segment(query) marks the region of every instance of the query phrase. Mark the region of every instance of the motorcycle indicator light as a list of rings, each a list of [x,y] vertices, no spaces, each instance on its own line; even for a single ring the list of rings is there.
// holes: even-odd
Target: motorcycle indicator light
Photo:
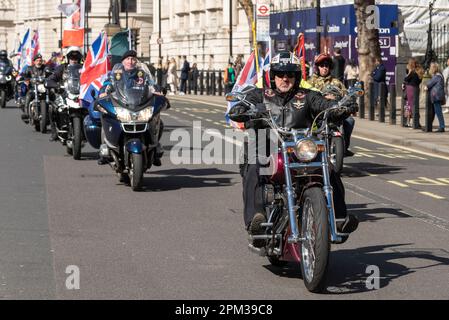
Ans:
[[[297,142],[295,150],[295,154],[298,159],[303,162],[309,162],[316,158],[316,157],[318,153],[318,149],[317,144],[313,141],[309,139],[305,139]]]

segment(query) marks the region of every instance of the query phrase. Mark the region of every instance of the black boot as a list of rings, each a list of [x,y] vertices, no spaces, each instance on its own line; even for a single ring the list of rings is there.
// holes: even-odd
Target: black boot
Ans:
[[[265,215],[259,212],[254,215],[254,216],[249,226],[248,227],[248,232],[251,236],[262,235],[266,232],[264,228],[261,224],[266,222],[267,221]],[[253,239],[252,244],[255,248],[260,248],[264,247],[266,243],[266,239]]]
[[[337,228],[338,232],[343,233],[351,233],[355,231],[357,229],[359,221],[358,220],[354,215],[350,214],[348,214],[343,222],[337,223]]]

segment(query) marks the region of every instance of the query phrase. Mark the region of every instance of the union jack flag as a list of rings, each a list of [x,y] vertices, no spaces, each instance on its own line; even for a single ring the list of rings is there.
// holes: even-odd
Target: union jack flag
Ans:
[[[108,55],[109,54],[108,47],[108,43],[106,34],[103,31],[92,44],[89,50],[83,67],[81,71],[80,82],[80,98],[90,103],[94,100],[91,95],[91,91],[94,89],[97,95],[107,77],[107,75],[111,68]]]

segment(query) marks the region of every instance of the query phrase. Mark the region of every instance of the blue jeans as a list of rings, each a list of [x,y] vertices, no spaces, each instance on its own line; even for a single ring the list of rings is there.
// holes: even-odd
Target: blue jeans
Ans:
[[[351,116],[350,116],[343,121],[343,125],[344,135],[345,145],[346,151],[349,147],[350,143],[350,138],[355,125],[355,119]]]
[[[439,127],[440,129],[444,129],[445,127],[444,117],[442,111],[441,102],[439,101],[437,101],[433,103],[434,110],[439,122]]]

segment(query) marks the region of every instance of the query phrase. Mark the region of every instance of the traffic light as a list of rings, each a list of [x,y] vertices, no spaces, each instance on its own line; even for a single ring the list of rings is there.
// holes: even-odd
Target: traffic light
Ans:
[[[137,29],[131,29],[131,43],[132,49],[137,51],[137,48],[140,43],[140,37],[139,30]]]

